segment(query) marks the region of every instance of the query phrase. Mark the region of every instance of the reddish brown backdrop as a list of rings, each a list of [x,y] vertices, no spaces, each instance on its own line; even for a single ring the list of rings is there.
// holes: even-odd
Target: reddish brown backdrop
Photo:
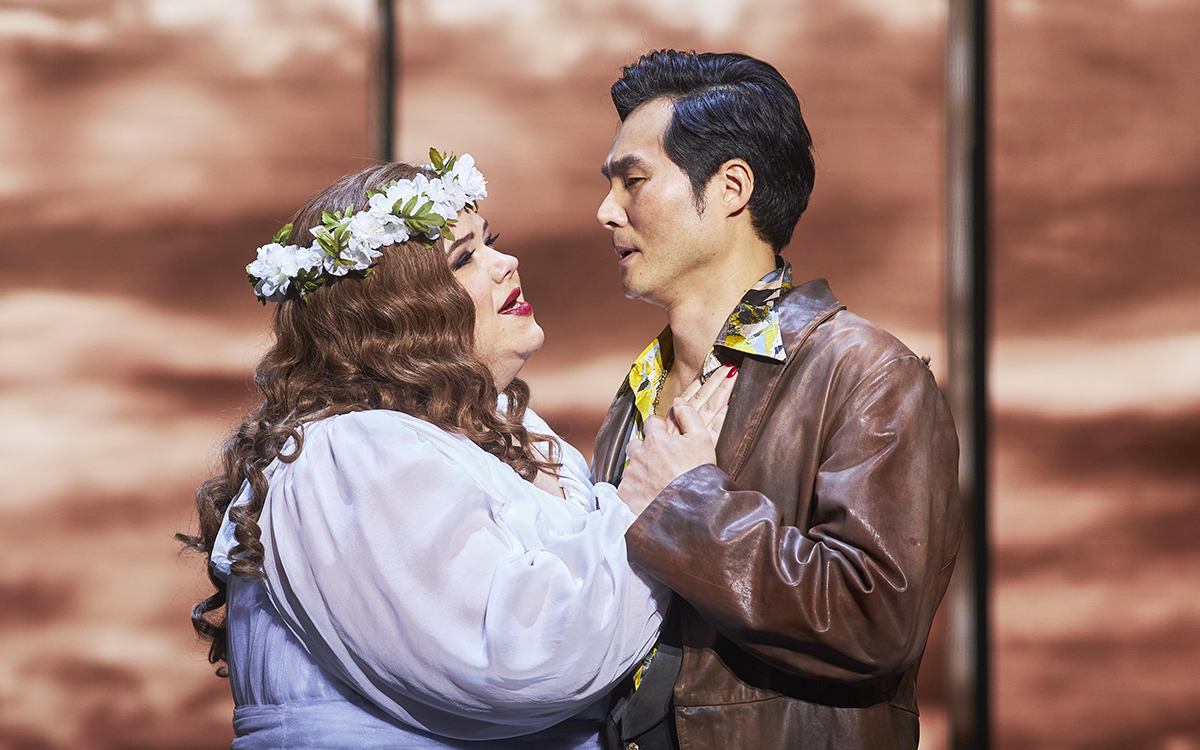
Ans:
[[[0,3],[0,591],[0,746],[16,748],[208,748],[231,739],[229,686],[215,678],[187,624],[187,608],[206,591],[195,558],[179,557],[171,533],[190,526],[190,491],[208,474],[218,444],[250,399],[248,374],[264,345],[268,313],[255,302],[240,270],[302,200],[337,177],[368,163],[371,1],[355,0],[12,0]],[[1200,9],[1187,0],[994,0],[994,591],[996,747],[1200,749],[1200,549],[1200,460],[1200,252]],[[526,370],[538,408],[584,452],[625,366],[664,322],[659,310],[622,299],[606,235],[592,218],[606,187],[598,172],[616,126],[606,90],[623,65],[657,46],[744,51],[774,62],[798,91],[817,144],[818,178],[813,201],[787,254],[799,277],[825,276],[851,308],[891,329],[943,372],[943,3],[936,0],[703,0],[403,0],[400,152],[419,160],[430,145],[473,154],[491,182],[484,212],[520,262],[525,285],[549,340]],[[945,746],[940,625],[923,673],[922,748]]]

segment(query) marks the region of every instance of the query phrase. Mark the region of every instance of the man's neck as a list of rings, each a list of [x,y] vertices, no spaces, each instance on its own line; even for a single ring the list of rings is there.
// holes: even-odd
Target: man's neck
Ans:
[[[689,383],[697,377],[723,325],[749,289],[775,267],[774,256],[758,253],[745,260],[740,259],[726,264],[709,276],[713,283],[692,285],[685,295],[667,307],[668,321],[672,332],[673,352],[672,376],[676,382]]]

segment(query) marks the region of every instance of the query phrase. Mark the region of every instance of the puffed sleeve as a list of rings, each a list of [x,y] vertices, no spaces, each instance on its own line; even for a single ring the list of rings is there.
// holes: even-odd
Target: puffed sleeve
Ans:
[[[595,512],[562,511],[555,501],[472,444],[404,414],[362,411],[317,423],[308,431],[299,459],[274,474],[260,523],[266,556],[264,570],[271,599],[315,660],[387,713],[427,731],[461,739],[486,739],[527,734],[552,725],[589,706],[623,677],[654,642],[661,619],[654,593],[627,565],[624,534],[634,517],[607,487]]]

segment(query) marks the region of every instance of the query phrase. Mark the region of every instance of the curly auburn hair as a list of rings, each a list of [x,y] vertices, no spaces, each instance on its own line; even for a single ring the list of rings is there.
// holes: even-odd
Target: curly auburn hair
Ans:
[[[305,301],[290,297],[278,305],[274,321],[275,341],[256,368],[255,381],[263,399],[223,445],[221,472],[197,488],[198,535],[176,534],[185,547],[203,553],[208,564],[226,510],[246,482],[253,491],[252,501],[228,511],[235,528],[232,575],[261,578],[264,553],[258,521],[269,487],[263,470],[276,459],[289,464],[301,454],[304,424],[344,413],[372,409],[399,410],[466,437],[513,468],[522,477],[531,481],[540,470],[555,475],[560,467],[556,444],[550,439],[551,455],[541,458],[533,444],[550,438],[526,430],[522,423],[530,396],[527,384],[516,378],[504,388],[508,411],[497,414],[498,391],[491,370],[474,355],[475,304],[449,268],[442,240],[432,243],[412,241],[385,247],[366,278],[346,277],[310,291]],[[367,205],[367,191],[398,179],[409,179],[428,170],[398,163],[380,164],[344,178],[311,199],[293,218],[292,237],[309,237],[309,229],[320,224],[322,212]],[[208,576],[216,592],[193,606],[191,620],[200,638],[211,641],[209,659],[225,677],[227,649],[225,621],[226,585],[208,566]]]

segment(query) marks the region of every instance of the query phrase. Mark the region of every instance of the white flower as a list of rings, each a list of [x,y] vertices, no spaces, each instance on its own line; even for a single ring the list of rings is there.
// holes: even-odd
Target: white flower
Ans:
[[[458,211],[466,205],[481,199],[487,196],[486,181],[481,173],[475,167],[474,159],[468,154],[464,154],[457,159],[453,168],[442,179],[446,186],[447,192],[451,194],[458,203]]]
[[[352,245],[342,251],[340,261],[332,256],[322,253],[322,258],[324,270],[331,275],[342,276],[351,271],[360,271],[368,269],[374,260],[382,255],[380,251],[366,246],[356,247]]]
[[[259,279],[255,284],[255,295],[274,301],[282,300],[286,294],[290,281],[296,277],[302,267],[302,263],[308,260],[306,250],[293,245],[283,246],[276,242],[258,248],[256,260],[247,266],[247,273]]]
[[[379,247],[407,241],[410,234],[402,219],[377,209],[375,204],[385,202],[387,198],[380,193],[371,198],[371,207],[366,211],[355,214],[348,224],[348,244],[350,249],[356,252],[376,251]]]
[[[373,195],[369,202],[371,212],[381,212],[385,214],[392,214],[394,210],[401,208],[412,198],[420,195],[421,191],[414,180],[400,180],[388,187],[385,193]],[[418,175],[418,179],[424,179],[422,176]]]
[[[414,178],[415,184],[422,194],[418,201],[417,209],[427,201],[433,201],[432,211],[447,221],[455,220],[463,205],[458,199],[448,188],[448,184],[444,179],[436,178],[430,180],[423,175],[419,175]]]
[[[298,268],[301,271],[314,271],[318,269],[323,265],[324,259],[327,255],[317,242],[315,242],[307,248],[297,248],[295,255]]]
[[[406,221],[415,219],[414,214],[427,204],[432,204],[430,211],[450,223],[465,206],[487,196],[486,180],[476,168],[472,156],[465,154],[442,177],[432,178],[420,173],[410,180],[400,180],[370,197],[367,206],[355,214],[337,220],[336,225],[315,227],[310,230],[317,238],[328,232],[334,237],[325,236],[326,244],[339,246],[340,256],[327,253],[318,240],[308,247],[270,243],[259,248],[257,258],[245,268],[254,281],[256,296],[273,301],[282,301],[297,282],[301,294],[335,276],[343,276],[351,271],[366,271],[381,254],[379,248],[410,240],[413,234]],[[426,235],[430,241],[436,241],[445,227],[427,225],[430,217],[426,214],[423,221],[413,221],[418,226],[428,227]],[[396,215],[411,203],[410,209],[404,216]]]

